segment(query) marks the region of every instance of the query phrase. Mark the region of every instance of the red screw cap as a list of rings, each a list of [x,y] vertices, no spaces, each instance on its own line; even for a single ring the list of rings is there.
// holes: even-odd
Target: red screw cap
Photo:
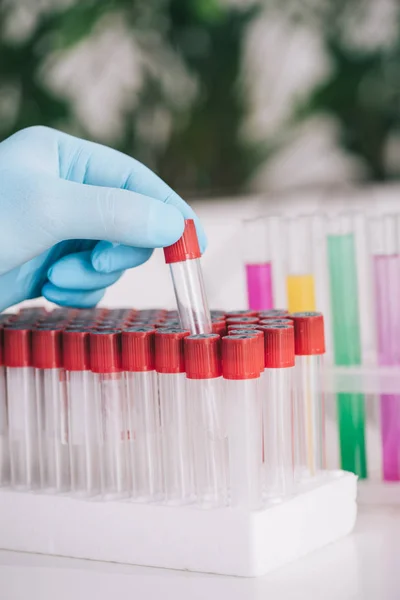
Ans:
[[[252,330],[256,331],[260,329],[259,324],[235,323],[233,323],[228,325],[228,331],[235,330],[248,330],[246,331]]]
[[[289,314],[287,310],[283,309],[273,309],[265,311],[260,311],[259,313],[259,317],[261,320],[266,319],[278,319],[287,317]]]
[[[259,322],[259,318],[257,317],[244,316],[242,317],[230,317],[226,319],[226,322],[228,326],[234,324],[244,324],[248,325],[252,324],[256,324]]]
[[[294,344],[294,328],[289,325],[276,325],[264,330],[265,361],[265,368],[284,368],[293,367],[295,363]]]
[[[260,377],[260,365],[263,361],[263,359],[258,336],[251,334],[243,334],[239,335],[222,337],[222,374],[225,379],[236,380],[254,379]]]
[[[225,321],[214,321],[216,322],[212,322],[212,333],[217,334],[221,336],[226,334],[226,325]]]
[[[184,232],[181,238],[174,244],[164,249],[165,261],[167,264],[200,258],[201,256],[194,220],[190,219],[186,219]]]
[[[121,359],[120,336],[120,332],[113,330],[106,330],[102,331],[94,331],[90,333],[90,354],[91,370],[96,373],[114,373],[121,370]]]
[[[62,368],[62,350],[61,343],[62,329],[55,326],[54,327],[42,328],[37,328],[32,331],[32,363],[34,367],[41,369],[47,369]]]
[[[320,355],[325,353],[324,319],[322,314],[317,312],[299,312],[290,315],[294,322],[295,340],[295,351],[296,355]]]
[[[155,336],[155,368],[158,373],[181,373],[185,372],[184,352],[184,338],[190,335],[189,331],[176,328],[157,329]]]
[[[258,338],[260,346],[260,373],[264,372],[264,332],[258,329],[228,329],[228,336],[236,336],[245,335],[254,336]]]
[[[69,328],[71,329],[64,330],[62,336],[63,357],[64,369],[71,371],[83,371],[90,370],[90,335],[88,329],[80,328],[81,329]]]
[[[236,310],[230,311],[225,314],[226,318],[245,317],[257,317],[258,315],[258,311],[247,309],[245,310]]]
[[[188,336],[184,340],[184,354],[187,378],[192,379],[209,379],[221,376],[221,366],[220,347],[221,339],[219,335],[215,334],[201,334]]]
[[[32,357],[31,338],[32,332],[30,328],[25,325],[12,324],[4,329],[4,362],[5,366],[18,368],[23,367],[28,367],[32,366]]]
[[[126,371],[136,372],[151,371],[155,369],[155,328],[148,326],[132,326],[122,332],[121,336],[122,358],[122,369]]]

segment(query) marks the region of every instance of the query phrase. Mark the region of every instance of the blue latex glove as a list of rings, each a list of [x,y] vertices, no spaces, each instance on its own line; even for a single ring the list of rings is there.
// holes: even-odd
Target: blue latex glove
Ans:
[[[91,307],[102,298],[106,287],[118,280],[124,269],[137,266],[149,259],[153,248],[171,245],[183,234],[184,218],[195,218],[201,249],[205,248],[206,240],[203,231],[190,207],[158,177],[141,163],[112,149],[73,137],[45,127],[33,127],[18,132],[0,144],[0,310],[26,299],[42,296],[55,303],[77,307]]]

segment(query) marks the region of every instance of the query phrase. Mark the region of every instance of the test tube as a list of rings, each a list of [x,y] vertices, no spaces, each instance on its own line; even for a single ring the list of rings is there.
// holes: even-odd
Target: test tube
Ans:
[[[162,495],[161,446],[161,433],[157,375],[155,368],[155,328],[142,326],[132,326],[121,333],[122,351],[122,368],[125,372],[127,391],[128,427],[130,433],[129,437],[132,495],[136,500],[150,502],[159,501]]]
[[[261,311],[257,314],[261,322],[263,320],[273,319],[277,319],[284,318],[288,317],[289,313],[287,310],[283,309],[273,309],[271,310],[265,311]]]
[[[265,370],[264,374],[265,386],[265,394],[262,401],[263,405],[263,418],[265,478],[265,494],[267,501],[278,501],[283,499],[293,492],[294,473],[293,450],[293,403],[292,399],[293,387],[293,368],[295,364],[294,345],[294,330],[292,325],[274,325],[265,330]]]
[[[41,475],[41,487],[47,491],[55,493],[67,492],[70,488],[70,472],[68,438],[68,419],[65,380],[62,364],[61,338],[62,330],[49,325],[50,328],[34,329],[32,333],[32,361],[35,368],[36,399],[37,403],[39,444]]]
[[[398,300],[400,296],[400,249],[397,216],[391,215],[386,215],[371,219],[370,226],[371,254],[374,296],[377,345],[377,357],[379,366],[400,365],[400,314],[398,304]],[[400,477],[400,394],[385,394],[380,397],[383,474],[383,479],[387,481],[398,481]]]
[[[248,304],[249,308],[257,311],[262,310],[270,310],[273,306],[273,294],[272,261],[270,243],[267,227],[266,219],[258,218],[243,221],[244,241],[244,257],[246,276]]]
[[[260,508],[262,504],[262,475],[263,455],[262,432],[262,406],[259,386],[260,378],[260,345],[257,337],[249,334],[222,337],[222,364],[228,420],[229,474],[230,504],[234,507],[247,510],[254,510]]]
[[[183,236],[174,244],[164,249],[165,260],[170,267],[178,309],[181,327],[188,330],[192,334],[211,333],[212,329],[211,318],[206,295],[200,261],[201,256],[194,220],[187,219]]]
[[[9,446],[8,423],[7,392],[6,389],[6,374],[4,364],[4,332],[3,327],[0,326],[0,487],[7,486],[10,482],[10,465]]]
[[[325,352],[324,319],[321,313],[314,312],[292,313],[294,325],[296,365],[295,371],[294,417],[295,427],[294,431],[295,443],[295,461],[296,479],[318,475],[326,468],[325,419],[322,364],[322,359]]]
[[[63,359],[66,377],[68,416],[68,434],[71,474],[71,491],[73,495],[80,497],[91,497],[101,494],[101,473],[100,464],[102,448],[101,427],[101,407],[98,396],[95,395],[94,384],[94,376],[90,369],[90,363],[89,330],[69,328],[62,333],[63,349]]]
[[[35,377],[32,365],[31,332],[25,325],[12,324],[4,329],[4,361],[6,369],[10,455],[11,483],[15,489],[30,490],[38,488],[40,484],[37,408],[35,395]]]
[[[315,290],[315,284],[313,259],[312,228],[312,217],[304,215],[287,219],[286,224],[286,236],[288,252],[287,259],[287,292],[288,308],[290,313],[295,312],[312,311],[316,311]]]
[[[101,473],[102,495],[103,499],[110,500],[127,497],[130,489],[128,462],[129,457],[128,444],[129,432],[127,422],[125,383],[121,367],[120,333],[113,330],[95,331],[90,333],[90,351],[91,369],[94,374],[95,403],[101,405],[102,423],[102,438]]]
[[[220,336],[213,334],[201,334],[186,337],[184,342],[186,373],[186,388],[190,411],[190,428],[193,445],[195,494],[197,503],[204,508],[213,508],[228,505],[228,438],[227,415],[221,375]]]
[[[188,425],[189,421],[188,399],[185,390],[184,338],[189,335],[188,331],[177,329],[158,329],[155,335],[155,364],[158,375],[160,411],[161,415],[161,443],[163,467],[165,501],[172,504],[184,504],[193,501],[193,492],[192,449]]]
[[[339,366],[353,366],[361,364],[361,343],[355,234],[355,219],[350,215],[341,215],[331,220],[327,241],[328,261],[332,317],[334,356],[335,364]],[[367,478],[367,465],[365,435],[365,414],[364,395],[359,393],[338,393],[337,398],[341,460],[342,468],[353,472],[361,478]]]

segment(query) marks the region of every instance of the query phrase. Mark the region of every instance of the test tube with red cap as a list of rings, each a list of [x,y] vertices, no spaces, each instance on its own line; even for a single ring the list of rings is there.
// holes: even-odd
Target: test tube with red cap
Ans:
[[[102,453],[101,457],[102,477],[102,497],[107,500],[124,497],[128,495],[130,488],[130,482],[128,466],[129,455],[128,446],[129,431],[127,425],[125,382],[121,368],[121,358],[120,335],[116,330],[91,331],[90,336],[91,370],[94,374],[94,384],[96,403],[101,406],[102,422]]]
[[[68,415],[68,433],[71,473],[71,490],[74,495],[84,497],[97,496],[101,491],[101,479],[100,460],[102,447],[101,440],[101,406],[94,392],[94,376],[90,369],[90,362],[89,331],[83,328],[77,329],[72,327],[64,330],[62,335],[63,347],[63,357],[66,379]]]
[[[222,337],[222,371],[224,379],[228,420],[229,473],[230,502],[232,506],[251,510],[260,508],[262,503],[262,408],[259,384],[260,380],[260,364],[262,360],[262,354],[258,338],[249,334]]]
[[[289,316],[289,312],[287,310],[283,309],[273,309],[265,311],[261,311],[257,314],[260,320],[271,319],[278,319],[285,318]]]
[[[289,325],[274,325],[264,330],[265,358],[264,386],[265,394],[263,401],[263,420],[265,475],[265,496],[268,501],[279,500],[292,493],[294,480],[293,444],[293,415],[293,370],[295,364],[294,345],[294,327]]]
[[[121,333],[122,352],[122,368],[125,372],[127,392],[128,424],[129,433],[130,463],[132,474],[132,496],[139,501],[159,501],[162,496],[161,444],[160,414],[159,410],[157,374],[155,370],[155,328],[142,326],[132,326]]]
[[[190,408],[191,433],[193,448],[194,479],[196,500],[200,506],[209,508],[228,505],[228,441],[227,418],[225,399],[223,393],[223,381],[221,375],[220,336],[215,334],[201,334],[186,337],[184,341],[186,375],[187,379],[186,384],[187,396]]]
[[[190,332],[180,329],[158,329],[155,335],[155,364],[158,375],[160,411],[161,415],[161,443],[163,467],[165,502],[169,503],[180,504],[191,502],[193,498],[193,483],[192,456],[189,429],[189,419],[188,402],[185,387],[186,379],[184,359],[184,339]]]
[[[322,314],[317,312],[292,313],[294,324],[296,364],[295,421],[295,459],[296,477],[300,479],[304,476],[314,476],[320,474],[326,467],[325,428],[324,399],[323,388],[322,359],[325,352],[324,321]]]
[[[24,490],[37,489],[40,485],[37,409],[35,387],[35,376],[32,364],[31,331],[26,325],[10,324],[4,330],[4,361],[6,369],[10,455],[11,483],[14,488]]]
[[[9,484],[10,480],[9,444],[8,427],[8,415],[7,402],[6,381],[6,377],[4,363],[4,334],[3,327],[0,326],[0,487]]]
[[[188,218],[185,222],[185,229],[181,238],[174,244],[164,249],[165,260],[170,267],[178,309],[181,327],[188,330],[191,334],[212,333],[211,317],[206,295],[200,260],[201,255],[194,221]]]

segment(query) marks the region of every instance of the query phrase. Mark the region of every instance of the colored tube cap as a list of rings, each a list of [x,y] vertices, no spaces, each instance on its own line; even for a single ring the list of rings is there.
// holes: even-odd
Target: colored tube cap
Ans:
[[[251,334],[242,334],[240,335],[230,335],[222,338],[222,374],[225,379],[238,380],[254,379],[260,377],[260,365],[263,361],[263,359],[258,336]]]
[[[71,371],[83,371],[90,370],[90,340],[89,329],[72,327],[63,331],[62,336],[63,359],[64,369]]]
[[[155,339],[155,368],[158,373],[185,373],[184,348],[184,338],[190,335],[189,331],[177,328],[163,328],[156,330]]]
[[[295,364],[294,339],[294,330],[293,326],[287,325],[276,325],[264,330],[265,368],[284,368],[293,367]]]
[[[97,330],[90,333],[90,354],[91,370],[96,373],[113,373],[121,371],[121,357],[120,336],[120,332],[113,330],[105,330],[99,331]]]
[[[35,328],[32,332],[32,365],[39,369],[50,369],[61,368],[63,364],[62,357],[62,347],[61,343],[62,329],[54,326],[53,327],[49,326],[44,328]]]
[[[271,319],[284,318],[289,315],[288,311],[284,309],[272,309],[270,310],[264,311],[260,311],[258,314],[260,320],[267,319]]]
[[[121,365],[123,370],[133,372],[138,372],[153,371],[155,368],[155,329],[150,326],[131,326],[123,331],[121,335],[121,352],[122,360]]]
[[[170,246],[165,248],[164,249],[165,262],[168,264],[172,263],[181,262],[188,260],[200,258],[201,254],[194,220],[190,219],[186,219],[184,232],[181,238],[177,242]]]
[[[298,312],[290,315],[294,322],[295,340],[295,351],[296,355],[320,355],[325,353],[324,319],[322,313],[316,312]]]
[[[220,349],[221,339],[219,335],[213,333],[211,334],[205,334],[191,335],[184,338],[184,353],[186,373],[188,379],[209,379],[221,376],[221,362]]]
[[[212,333],[217,334],[221,336],[226,334],[226,325],[225,321],[216,321],[212,322]]]
[[[258,316],[258,312],[254,310],[246,309],[244,310],[236,310],[230,311],[226,313],[226,318],[243,317],[256,317]]]
[[[258,317],[250,316],[245,316],[241,317],[239,316],[237,317],[230,317],[226,319],[226,322],[228,326],[232,324],[256,324],[260,321]]]
[[[28,367],[32,366],[32,356],[31,337],[32,333],[31,328],[24,324],[9,324],[9,327],[4,327],[4,362],[5,366],[18,368],[23,367]]]

